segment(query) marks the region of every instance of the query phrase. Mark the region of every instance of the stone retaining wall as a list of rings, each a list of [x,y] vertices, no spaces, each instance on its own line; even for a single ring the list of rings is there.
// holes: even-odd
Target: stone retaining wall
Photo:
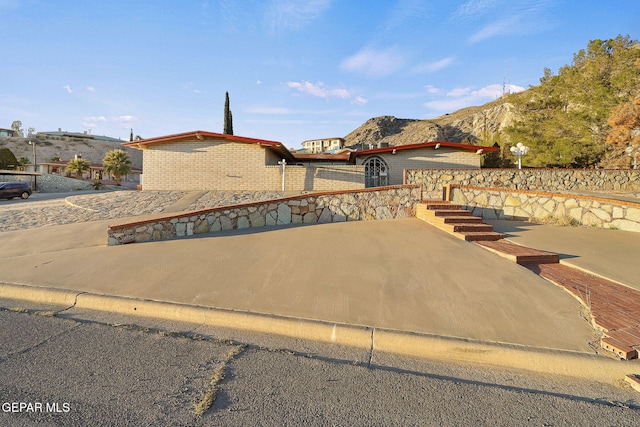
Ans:
[[[85,190],[89,190],[93,188],[93,186],[91,182],[70,178],[54,174],[43,174],[37,177],[37,191],[45,193],[67,192]],[[3,181],[16,181],[29,182],[33,190],[34,180],[32,176],[12,176],[8,175],[0,178]]]
[[[176,214],[160,215],[140,221],[111,225],[108,230],[108,245],[113,245],[162,240],[205,233],[236,229],[294,224],[312,224],[348,221],[389,219],[415,216],[415,204],[421,201],[421,186],[399,186],[326,193],[316,193],[267,201],[187,212]]]
[[[449,198],[453,203],[462,205],[473,212],[473,216],[478,216],[488,219],[523,219],[536,218],[540,219],[553,218],[564,220],[569,219],[578,224],[636,232],[640,232],[640,202],[636,203],[589,196],[565,195],[554,193],[523,190],[514,190],[452,185],[449,192]]]
[[[463,185],[491,188],[503,188],[552,192],[583,191],[640,191],[640,170],[547,169],[407,169],[405,173],[404,184],[421,184],[423,188],[425,198],[440,198],[444,187],[450,184]]]

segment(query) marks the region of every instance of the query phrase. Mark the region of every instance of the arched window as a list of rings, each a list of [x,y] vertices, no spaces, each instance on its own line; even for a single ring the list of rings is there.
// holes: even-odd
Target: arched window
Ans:
[[[388,175],[389,169],[387,163],[382,158],[375,156],[367,158],[364,163],[365,169],[365,188],[383,186],[388,185]]]

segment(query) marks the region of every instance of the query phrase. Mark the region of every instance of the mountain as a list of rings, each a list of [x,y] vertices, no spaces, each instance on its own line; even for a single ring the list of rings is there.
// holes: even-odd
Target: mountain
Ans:
[[[391,145],[402,145],[439,140],[441,141],[478,143],[480,141],[487,140],[490,135],[500,134],[513,123],[515,116],[515,107],[505,98],[481,106],[465,108],[454,113],[428,120],[404,119],[388,116],[375,117],[368,120],[345,137],[345,145],[354,148],[371,145],[376,146],[380,143],[387,143]]]

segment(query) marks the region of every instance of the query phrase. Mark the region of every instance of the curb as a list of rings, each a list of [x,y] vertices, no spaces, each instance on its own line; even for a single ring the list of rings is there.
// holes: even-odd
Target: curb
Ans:
[[[638,368],[629,362],[616,360],[593,354],[460,338],[308,319],[174,303],[170,302],[104,295],[67,290],[0,283],[0,298],[24,300],[36,303],[52,303],[74,308],[193,323],[229,328],[347,346],[405,356],[455,363],[480,365],[529,371],[535,373],[559,375],[616,384]]]

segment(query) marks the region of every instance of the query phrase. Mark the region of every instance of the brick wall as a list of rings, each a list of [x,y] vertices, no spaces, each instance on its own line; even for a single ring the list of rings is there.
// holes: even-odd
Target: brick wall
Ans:
[[[143,167],[144,172],[142,186],[146,190],[241,190],[280,191],[282,183],[281,167],[277,164],[281,159],[273,152],[257,144],[241,143],[223,141],[194,141],[159,144],[144,149]],[[364,188],[364,167],[351,165],[302,167],[292,165],[286,167],[285,180],[285,191],[322,191]]]
[[[382,153],[374,155],[383,159],[389,167],[389,185],[400,185],[404,183],[404,169],[439,169],[480,168],[480,156],[472,152],[447,148],[441,148],[437,150],[431,148],[418,150],[407,150],[397,151],[395,155],[390,152]],[[371,156],[362,156],[357,159],[357,165],[363,165]]]
[[[350,165],[320,166],[322,165],[304,166],[294,166],[286,166],[285,175],[285,191],[337,191],[359,189],[364,188],[364,166]],[[269,177],[269,182],[277,181],[277,187],[271,190],[280,190],[282,177],[281,172],[281,166],[266,166],[264,173]]]
[[[144,150],[143,163],[143,189],[148,190],[268,190],[274,188],[275,183],[270,181],[260,172],[264,170],[265,165],[268,160],[268,150],[256,144],[240,143],[221,141],[203,141],[193,140],[173,143],[157,144]]]

